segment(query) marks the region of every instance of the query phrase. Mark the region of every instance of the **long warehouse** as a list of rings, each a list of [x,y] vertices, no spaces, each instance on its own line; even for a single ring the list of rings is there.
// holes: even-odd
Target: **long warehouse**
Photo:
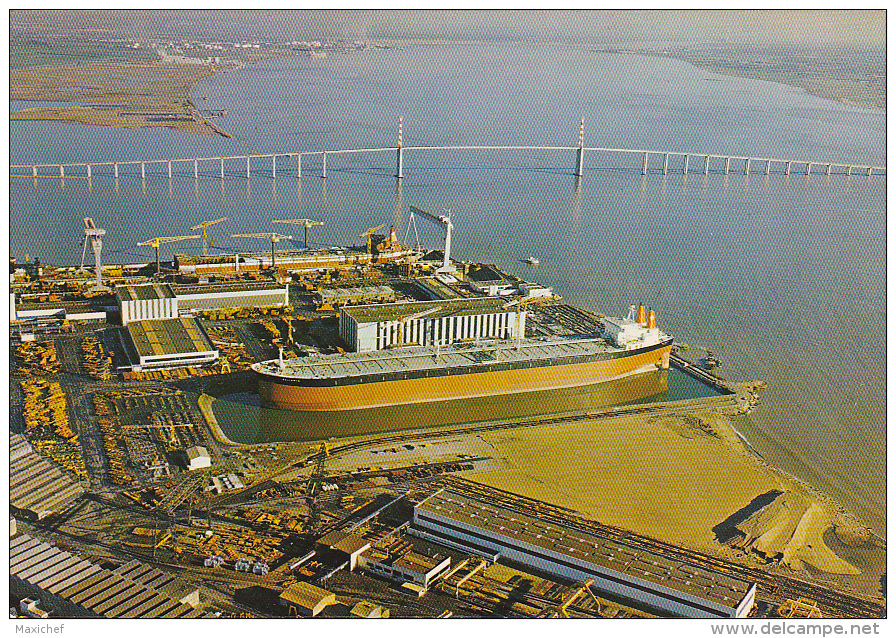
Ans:
[[[184,594],[182,587],[171,588],[169,580],[159,580],[158,586],[144,577],[143,570],[137,572],[132,562],[116,572],[110,571],[26,534],[22,534],[10,539],[10,593],[20,597],[36,597],[58,617],[161,618],[183,618],[212,617],[209,613],[184,602],[199,603],[196,595]]]
[[[702,618],[742,618],[748,615],[754,604],[756,588],[755,584],[617,541],[610,540],[545,521],[495,505],[472,499],[450,490],[441,490],[415,507],[412,532],[428,540],[491,557],[497,554],[501,558],[561,577],[578,581],[593,579],[595,589],[632,601],[636,605],[681,617]]]

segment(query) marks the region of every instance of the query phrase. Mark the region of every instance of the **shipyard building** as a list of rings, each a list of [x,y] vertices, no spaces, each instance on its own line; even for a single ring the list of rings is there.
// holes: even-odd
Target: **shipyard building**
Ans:
[[[288,287],[273,282],[241,282],[233,284],[186,285],[172,285],[171,289],[178,303],[178,310],[181,315],[194,314],[201,311],[250,307],[283,307],[289,304]]]
[[[122,324],[126,327],[125,349],[130,360],[130,366],[120,366],[136,371],[169,369],[178,367],[207,365],[216,361],[220,355],[202,328],[191,316],[200,311],[248,307],[283,307],[288,305],[288,287],[271,282],[241,282],[236,284],[190,285],[150,284],[117,286],[115,294],[120,307]]]
[[[414,257],[415,252],[405,246],[386,244],[378,245],[383,249],[370,252],[335,247],[327,250],[312,250],[278,251],[272,256],[272,252],[257,252],[238,254],[227,254],[208,256],[198,256],[183,254],[174,254],[175,266],[181,274],[187,274],[199,276],[262,270],[274,267],[285,270],[302,271],[322,269],[347,268],[375,263],[381,263]],[[371,235],[373,239],[384,239],[384,236]]]
[[[289,304],[288,287],[272,282],[241,282],[233,284],[188,285],[150,284],[116,287],[116,297],[121,309],[122,325],[135,321],[175,319],[181,316],[187,316],[203,311],[210,310],[249,307],[283,307]]]
[[[213,345],[207,335],[195,320],[188,318],[140,321],[129,323],[126,328],[128,339],[124,340],[125,350],[131,363],[130,367],[132,371],[157,370],[188,366],[201,366],[215,362],[219,356],[219,352]]]
[[[173,319],[179,316],[178,300],[168,284],[148,284],[146,285],[136,285],[116,286],[115,292],[121,311],[122,324],[126,325],[135,321]]]
[[[472,499],[450,490],[442,490],[415,506],[412,532],[425,539],[490,558],[506,560],[573,581],[593,580],[595,589],[632,601],[635,605],[682,617],[705,618],[742,618],[748,615],[755,602],[756,584],[630,545],[542,520],[492,504]]]
[[[84,494],[84,489],[67,474],[61,471],[58,466],[50,462],[42,455],[36,452],[26,438],[19,434],[10,433],[9,490],[10,506],[18,515],[34,519],[40,519],[65,510]]]
[[[474,341],[484,339],[514,339],[525,334],[526,312],[508,306],[505,300],[498,298],[468,298],[462,299],[355,306],[340,309],[339,324],[340,336],[352,350],[357,352],[370,351],[411,344],[424,346],[437,345],[444,346],[460,341]]]
[[[174,576],[134,561],[113,570],[106,569],[26,534],[20,534],[10,540],[10,593],[18,597],[39,598],[42,604],[61,617],[154,618],[207,618],[213,615],[195,607],[200,603],[198,589],[186,585]]]

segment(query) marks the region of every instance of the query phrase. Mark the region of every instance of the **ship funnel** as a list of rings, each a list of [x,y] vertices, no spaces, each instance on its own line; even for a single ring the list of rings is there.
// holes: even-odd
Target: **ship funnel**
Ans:
[[[650,310],[648,314],[646,327],[649,329],[656,329],[656,316],[654,311]]]
[[[394,226],[390,226],[390,234],[389,238],[390,244],[393,244],[397,243],[397,239]]]
[[[640,325],[645,326],[646,324],[645,308],[643,304],[639,304],[638,309],[637,317],[637,321]]]

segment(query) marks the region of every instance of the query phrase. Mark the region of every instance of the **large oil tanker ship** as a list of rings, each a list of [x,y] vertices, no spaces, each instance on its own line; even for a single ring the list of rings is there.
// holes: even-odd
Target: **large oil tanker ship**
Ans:
[[[673,339],[656,328],[654,312],[646,316],[642,306],[636,318],[633,306],[627,318],[603,317],[603,331],[598,335],[567,335],[524,339],[506,332],[511,338],[460,341],[444,346],[432,344],[259,362],[252,366],[257,375],[262,406],[302,412],[313,419],[324,414],[362,424],[368,415],[402,406],[414,409],[395,412],[406,415],[413,423],[396,427],[418,427],[458,422],[458,404],[475,408],[462,410],[464,422],[496,417],[492,408],[500,404],[502,417],[528,416],[547,413],[542,400],[563,397],[579,398],[575,405],[553,405],[550,413],[598,406],[581,406],[581,397],[601,385],[667,369]],[[635,400],[662,391],[652,379],[650,383],[638,382],[625,384],[625,396],[616,401],[611,395],[602,400],[604,405]]]

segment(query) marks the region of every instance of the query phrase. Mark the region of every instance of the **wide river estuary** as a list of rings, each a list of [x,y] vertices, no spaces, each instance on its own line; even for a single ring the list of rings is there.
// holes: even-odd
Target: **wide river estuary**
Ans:
[[[45,263],[78,264],[85,215],[107,230],[103,252],[107,261],[149,261],[153,251],[135,244],[155,236],[184,235],[198,221],[229,217],[213,229],[216,244],[241,251],[265,249],[262,241],[229,239],[229,234],[278,230],[270,220],[305,217],[326,223],[312,230],[312,241],[329,246],[358,244],[365,228],[393,223],[403,239],[410,205],[436,211],[449,207],[455,227],[452,257],[489,263],[551,287],[569,303],[607,314],[620,314],[639,300],[656,309],[659,326],[682,342],[712,350],[722,361],[721,374],[734,380],[763,379],[769,384],[758,409],[735,426],[768,461],[828,493],[879,534],[885,535],[885,297],[885,177],[782,174],[744,176],[742,163],[725,177],[720,163],[702,175],[702,160],[693,159],[689,176],[675,159],[664,177],[658,155],[643,178],[638,157],[625,162],[586,154],[584,177],[575,179],[573,152],[406,152],[403,181],[396,187],[394,153],[330,156],[324,181],[319,157],[306,158],[300,182],[291,163],[270,176],[270,160],[258,160],[248,181],[244,163],[229,165],[223,181],[217,165],[204,164],[195,182],[191,165],[178,165],[170,182],[165,168],[154,166],[142,183],[138,169],[123,169],[117,185],[107,172],[95,170],[93,180],[10,180],[11,248],[16,257],[37,256]],[[104,129],[44,122],[11,122],[11,163],[129,160],[396,146],[398,115],[404,115],[404,146],[465,145],[576,145],[580,117],[586,117],[585,145],[885,165],[885,113],[826,101],[789,86],[715,75],[679,61],[591,51],[588,46],[476,44],[410,45],[327,57],[266,61],[207,79],[192,92],[198,108],[228,110],[218,124],[235,138],[189,136],[167,130]],[[438,246],[438,230],[419,225],[421,241]],[[541,260],[536,270],[519,261],[529,255]]]

